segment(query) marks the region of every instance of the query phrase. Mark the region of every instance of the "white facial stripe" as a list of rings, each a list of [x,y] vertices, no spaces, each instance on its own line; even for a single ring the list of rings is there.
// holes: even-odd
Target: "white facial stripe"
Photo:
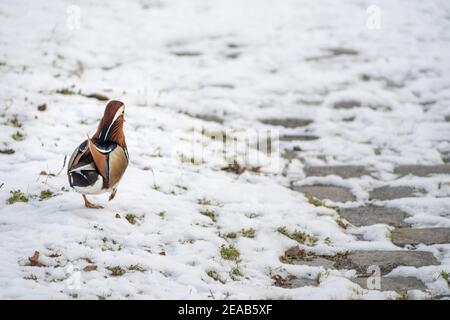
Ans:
[[[114,149],[112,148],[108,149],[104,149],[100,148],[94,143],[91,144],[96,148],[94,149],[96,149],[100,152],[104,154],[107,153],[111,152]]]
[[[93,144],[96,149],[100,152],[106,154],[104,153],[108,153],[112,151],[113,149],[111,146],[109,149],[105,149],[101,148],[94,144]]]
[[[92,171],[97,169],[91,164],[93,163],[89,163],[89,164],[70,170],[71,174],[72,172],[76,172],[80,173],[83,169],[83,171]]]
[[[122,105],[117,111],[113,119],[113,120],[108,128],[108,129],[104,137],[105,140],[106,138],[107,137],[112,126],[120,115],[124,112],[124,105]]]

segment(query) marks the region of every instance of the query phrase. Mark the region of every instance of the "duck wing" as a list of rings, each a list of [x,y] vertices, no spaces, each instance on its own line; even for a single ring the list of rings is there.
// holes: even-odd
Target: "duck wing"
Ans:
[[[91,154],[88,147],[88,141],[86,140],[77,147],[73,153],[69,161],[68,166],[68,171],[69,181],[70,185],[80,191],[86,191],[86,193],[96,193],[101,190],[91,190],[94,185],[97,186],[99,183],[99,174],[95,165]],[[98,186],[101,187],[102,183]]]
[[[87,155],[86,153],[88,150],[87,144],[87,140],[86,140],[80,144],[74,151],[69,161],[68,166],[68,173],[70,173],[74,168],[80,164],[80,161],[83,156],[85,158],[83,162],[86,162]]]
[[[87,140],[88,148],[92,156],[93,161],[98,171],[103,178],[104,180],[104,187],[108,187],[109,183],[109,179],[108,156],[107,156],[110,151],[105,149],[101,147],[103,146],[98,146],[90,139]]]
[[[114,186],[118,183],[126,169],[128,164],[128,154],[126,149],[113,142],[105,142],[101,143],[97,140],[88,139],[88,148],[92,156],[93,162],[99,173],[104,179],[104,186],[107,188]]]
[[[109,180],[110,186],[116,186],[120,180],[124,173],[127,167],[128,163],[128,156],[127,149],[118,145],[114,150],[110,152],[108,159],[109,163],[108,162],[109,168]]]

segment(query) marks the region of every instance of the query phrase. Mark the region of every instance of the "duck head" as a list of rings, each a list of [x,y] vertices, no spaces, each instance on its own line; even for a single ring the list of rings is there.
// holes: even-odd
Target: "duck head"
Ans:
[[[125,138],[123,130],[123,126],[125,121],[124,114],[125,110],[125,106],[123,102],[113,100],[107,103],[104,114],[100,122],[97,130],[93,137],[94,139],[98,139],[100,143],[108,141],[114,142],[123,147],[126,147]]]

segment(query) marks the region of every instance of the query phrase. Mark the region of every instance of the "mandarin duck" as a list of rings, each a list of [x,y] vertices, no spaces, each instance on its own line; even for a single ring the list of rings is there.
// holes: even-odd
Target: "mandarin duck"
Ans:
[[[68,174],[70,186],[76,191],[82,194],[86,208],[104,208],[100,205],[94,204],[89,201],[86,196],[88,194],[98,194],[110,192],[109,202],[115,197],[117,191],[117,187],[127,167],[129,159],[123,128],[125,120],[124,115],[125,105],[119,101],[110,101],[106,106],[103,116],[94,135],[83,142],[75,149],[69,161],[68,168]]]

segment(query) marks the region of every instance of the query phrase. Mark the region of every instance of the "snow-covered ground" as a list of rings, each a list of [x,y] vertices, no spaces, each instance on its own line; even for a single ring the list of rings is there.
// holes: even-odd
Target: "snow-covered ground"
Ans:
[[[322,255],[353,249],[396,249],[388,237],[387,226],[380,225],[345,231],[336,223],[334,210],[315,207],[300,193],[288,188],[290,183],[303,184],[314,182],[341,184],[352,189],[358,200],[346,205],[355,207],[368,199],[368,191],[394,179],[391,171],[396,164],[440,164],[443,154],[450,154],[450,122],[443,120],[450,115],[450,3],[446,1],[320,1],[204,0],[76,1],[46,1],[5,0],[0,3],[0,150],[14,149],[14,154],[0,153],[0,298],[41,298],[222,299],[312,299],[390,298],[393,292],[364,291],[350,281],[354,271],[324,272],[325,268],[283,264],[278,258],[297,243],[276,231],[280,227],[300,230],[316,236],[319,242],[311,249]],[[85,209],[80,195],[69,189],[63,161],[95,129],[106,102],[84,96],[95,93],[126,102],[125,130],[131,161],[115,199],[108,203],[106,194],[91,198],[106,207],[101,210]],[[252,150],[248,167],[262,166],[260,174],[249,171],[239,175],[221,170],[234,155],[231,149],[224,156],[221,142],[210,136],[250,134],[276,128],[278,134],[311,134],[321,139],[303,143],[301,158],[288,163],[275,143],[272,155]],[[389,203],[406,211],[415,227],[450,227],[449,177],[420,178],[407,176],[392,183],[423,186],[429,197],[406,201],[401,199]],[[368,166],[377,171],[377,176],[343,180],[336,177],[304,178],[304,165],[349,164]],[[442,270],[450,271],[450,244],[424,247],[438,256],[442,265],[402,271],[424,280],[432,294],[449,294],[434,276]],[[274,286],[272,276],[280,273],[312,279],[323,277],[319,285],[290,289]],[[258,118],[306,118],[315,121],[306,128],[289,129],[262,124]],[[381,29],[367,28],[367,8],[374,3],[380,8]],[[223,259],[221,245],[233,245],[240,253],[238,261]],[[341,100],[361,100],[361,107],[337,109],[332,107]],[[7,203],[13,190],[19,190],[29,198],[28,202]],[[29,266],[29,259],[38,250],[43,267]],[[240,230],[254,228],[253,239]],[[82,271],[88,264],[97,266],[96,271]],[[201,120],[214,115],[224,122]],[[374,241],[362,241],[356,234],[363,234]],[[120,276],[112,276],[113,270],[126,272]],[[337,53],[336,47],[354,50]],[[241,163],[243,149],[236,152]],[[46,103],[45,112],[37,109]],[[214,214],[214,219],[200,213]],[[234,232],[235,238],[225,236]]]

